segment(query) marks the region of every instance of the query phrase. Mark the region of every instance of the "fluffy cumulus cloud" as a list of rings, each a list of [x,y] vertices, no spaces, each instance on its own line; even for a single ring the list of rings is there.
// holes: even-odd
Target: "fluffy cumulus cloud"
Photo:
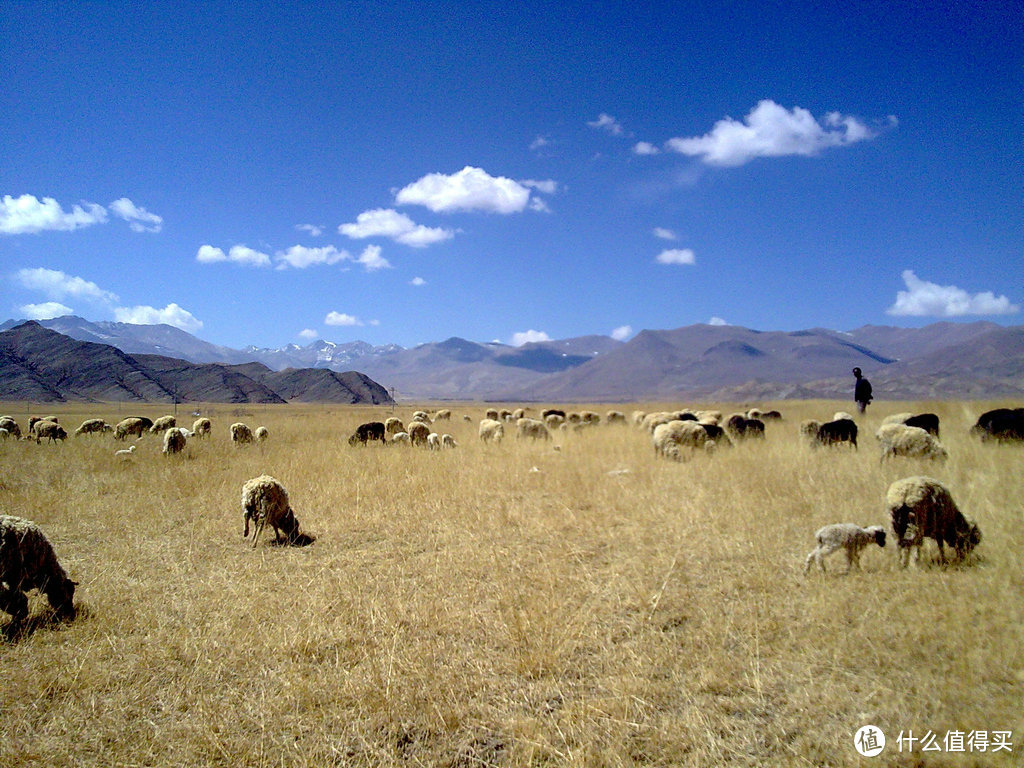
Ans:
[[[433,228],[415,224],[411,218],[393,209],[372,209],[359,214],[354,223],[341,224],[337,229],[340,233],[354,239],[360,239],[377,236],[386,237],[400,243],[414,247],[425,247],[454,237],[454,231],[444,228]]]
[[[22,317],[32,320],[45,320],[72,314],[73,310],[69,307],[58,302],[42,302],[44,303],[28,304],[19,307],[18,311]]]
[[[275,255],[280,268],[288,267],[303,269],[316,265],[332,265],[344,260],[350,259],[350,255],[344,251],[340,251],[333,246],[328,246],[317,248],[313,248],[296,245],[284,251],[280,251]]]
[[[128,222],[131,229],[137,232],[157,233],[161,231],[163,223],[162,217],[152,213],[141,207],[136,206],[131,200],[125,197],[117,200],[110,204],[110,211],[120,218]]]
[[[60,301],[70,298],[91,300],[110,304],[119,302],[118,296],[112,292],[104,290],[95,283],[76,276],[69,275],[61,271],[42,268],[20,269],[16,274],[16,279],[23,287],[42,292],[51,300]]]
[[[620,123],[612,116],[605,113],[601,113],[596,120],[586,122],[590,128],[605,130],[616,136],[622,135],[624,131]]]
[[[725,326],[730,324],[727,321],[720,317],[716,316],[713,316],[709,319],[708,324],[714,326]]]
[[[480,168],[467,166],[458,172],[450,175],[436,173],[427,175],[399,190],[394,198],[399,205],[422,205],[435,212],[448,213],[459,211],[480,211],[504,214],[518,213],[526,209],[530,199],[530,189],[510,178],[492,176]]]
[[[636,143],[633,148],[634,154],[645,156],[660,154],[660,151],[657,146],[648,142],[641,141]]]
[[[698,157],[707,164],[721,166],[739,166],[757,157],[774,157],[795,155],[808,156],[815,155],[827,148],[843,146],[872,138],[875,134],[857,119],[834,112],[829,113],[819,122],[808,110],[798,107],[788,110],[770,100],[761,100],[742,121],[727,117],[717,122],[709,133],[696,137],[670,139],[666,144],[668,149],[685,155]]]
[[[30,194],[24,194],[18,197],[5,194],[0,202],[0,234],[14,235],[47,231],[70,231],[91,225],[105,223],[109,215],[103,206],[93,203],[84,202],[80,205],[73,205],[70,211],[65,211],[54,198],[45,197],[41,200]]]
[[[1014,304],[1004,295],[997,296],[990,292],[971,294],[964,290],[955,286],[943,286],[922,280],[911,270],[904,270],[901,275],[908,290],[898,291],[895,303],[886,310],[889,315],[900,316],[956,317],[970,315],[1001,315],[1017,313],[1020,309],[1019,305]]]
[[[356,317],[351,315],[335,311],[331,311],[325,316],[324,323],[330,326],[341,326],[345,327],[354,326],[362,326],[363,322]]]
[[[410,280],[408,284],[418,287],[426,285],[427,281],[421,277],[417,276]]]
[[[203,322],[199,320],[191,313],[175,303],[170,303],[161,310],[150,306],[120,307],[114,308],[115,319],[119,322],[134,324],[165,324],[173,326],[190,333],[195,333],[203,327]]]
[[[221,248],[203,244],[197,251],[196,260],[202,263],[232,262],[240,265],[258,267],[265,267],[271,264],[270,256],[243,245],[232,246],[226,254]]]
[[[632,335],[633,330],[631,326],[627,325],[616,327],[610,334],[611,338],[616,340],[623,341]]]
[[[653,234],[656,238],[673,241],[677,239],[676,233],[670,229],[659,227],[653,228]]]
[[[380,246],[372,245],[368,245],[355,261],[363,266],[366,271],[370,272],[390,268],[392,266],[388,260],[381,256],[381,250]]]
[[[524,332],[513,333],[511,342],[513,346],[517,347],[529,343],[542,342],[551,340],[549,336],[546,332],[533,330],[532,329]]]
[[[691,265],[695,264],[695,254],[693,250],[688,248],[682,249],[667,249],[658,254],[655,260],[657,263],[669,265]]]
[[[307,328],[301,331],[297,334],[299,338],[306,340],[313,340],[317,338],[319,334],[316,330]]]

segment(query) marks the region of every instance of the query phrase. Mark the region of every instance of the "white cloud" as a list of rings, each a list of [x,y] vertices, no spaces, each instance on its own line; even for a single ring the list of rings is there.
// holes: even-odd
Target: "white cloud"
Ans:
[[[297,269],[303,269],[316,265],[331,265],[351,258],[347,251],[339,251],[333,246],[327,246],[319,248],[312,248],[296,245],[285,251],[277,251],[276,258],[280,264],[290,266]]]
[[[695,252],[691,249],[686,248],[684,249],[668,249],[664,250],[656,257],[656,261],[661,264],[682,265],[690,265],[695,264]]]
[[[616,136],[623,134],[623,129],[620,123],[612,116],[602,112],[595,121],[588,121],[587,126],[597,129],[603,129]]]
[[[162,217],[152,213],[141,207],[137,207],[131,200],[125,197],[117,200],[110,204],[109,209],[114,214],[128,222],[132,231],[156,233],[161,231],[163,222]]]
[[[543,213],[551,213],[551,210],[547,203],[543,199],[536,197],[531,197],[528,208],[534,212]]]
[[[363,324],[357,317],[335,311],[331,311],[325,316],[324,323],[331,326],[362,326]]]
[[[530,150],[534,151],[550,145],[551,143],[549,139],[539,134],[529,146]]]
[[[271,261],[268,255],[243,245],[237,245],[232,247],[227,254],[220,248],[208,245],[201,245],[197,252],[196,260],[202,263],[214,263],[228,261],[247,266],[262,267],[270,265]]]
[[[361,212],[354,223],[341,224],[338,228],[339,232],[351,238],[356,239],[378,236],[386,237],[400,243],[414,247],[422,247],[453,238],[454,234],[453,230],[442,228],[432,228],[415,224],[408,216],[393,209],[375,209]]]
[[[299,231],[304,231],[315,237],[319,237],[323,234],[324,230],[322,226],[307,224],[299,224],[294,228]]]
[[[629,325],[624,325],[616,328],[610,333],[611,338],[621,341],[623,341],[631,335],[633,331],[632,327]]]
[[[86,226],[105,223],[107,219],[107,210],[98,204],[85,202],[80,205],[73,205],[71,212],[65,212],[55,198],[45,197],[41,200],[30,194],[25,194],[16,198],[6,194],[0,201],[0,234],[15,234],[36,233],[49,230],[58,231],[70,231]]]
[[[648,142],[641,141],[635,144],[633,148],[634,154],[645,156],[660,154],[660,150],[654,145]]]
[[[686,155],[700,157],[706,164],[722,166],[738,166],[758,157],[773,157],[794,155],[811,156],[826,148],[846,145],[871,138],[876,135],[855,118],[832,112],[827,114],[823,124],[818,122],[808,110],[798,107],[788,110],[770,100],[761,100],[741,122],[729,117],[719,120],[708,134],[698,137],[670,139],[666,144],[668,149]]]
[[[42,268],[22,269],[16,273],[16,278],[20,284],[27,288],[40,291],[47,295],[51,300],[59,301],[69,297],[86,299],[109,303],[115,303],[119,301],[118,296],[111,292],[103,290],[95,283],[79,277],[69,275],[61,271]]]
[[[412,279],[408,284],[419,287],[427,284],[427,281],[422,278],[417,276]]]
[[[672,230],[660,227],[653,228],[653,236],[661,239],[673,241],[678,239],[677,234]]]
[[[114,309],[115,319],[119,322],[134,324],[165,324],[173,326],[190,333],[194,333],[203,327],[203,322],[199,320],[192,314],[175,303],[171,303],[162,309],[158,309],[150,306],[118,307]]]
[[[527,343],[549,341],[551,340],[547,333],[542,331],[536,331],[531,329],[527,331],[514,333],[512,336],[511,344],[516,347],[521,346]]]
[[[73,314],[73,309],[67,306],[57,302],[46,302],[42,303],[22,305],[18,310],[22,317],[32,320],[45,320],[63,316]]]
[[[437,173],[427,175],[398,191],[395,198],[398,204],[422,205],[435,212],[472,211],[481,211],[505,214],[522,212],[527,206],[530,196],[529,189],[510,178],[490,176],[484,169],[468,166],[451,176]]]
[[[524,186],[535,189],[544,194],[554,195],[558,190],[558,183],[554,180],[550,179],[544,180],[539,180],[525,179],[518,182]]]
[[[709,319],[708,324],[714,326],[725,326],[730,324],[727,321],[720,317],[716,316],[713,316]]]
[[[983,292],[972,295],[960,288],[953,286],[942,286],[919,279],[912,270],[904,270],[902,276],[908,290],[898,291],[896,301],[886,312],[895,316],[922,316],[953,317],[969,315],[993,315],[1014,314],[1020,310],[1019,305],[1012,304],[1006,296],[996,296],[991,292]]]
[[[376,245],[368,245],[356,260],[359,264],[363,265],[366,271],[376,271],[381,269],[390,268],[392,266],[387,259],[381,256],[381,247]]]
[[[316,330],[307,328],[301,331],[297,334],[300,338],[308,340],[312,340],[317,338],[319,334]]]

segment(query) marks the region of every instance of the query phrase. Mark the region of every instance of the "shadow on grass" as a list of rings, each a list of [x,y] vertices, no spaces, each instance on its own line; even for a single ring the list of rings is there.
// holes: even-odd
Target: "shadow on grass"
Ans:
[[[32,615],[20,621],[13,619],[0,628],[0,635],[5,643],[15,644],[29,638],[37,631],[43,629],[55,630],[60,629],[74,621],[87,619],[92,615],[88,606],[80,605],[75,607],[75,613],[69,616],[60,614],[56,611],[51,609],[38,614]]]

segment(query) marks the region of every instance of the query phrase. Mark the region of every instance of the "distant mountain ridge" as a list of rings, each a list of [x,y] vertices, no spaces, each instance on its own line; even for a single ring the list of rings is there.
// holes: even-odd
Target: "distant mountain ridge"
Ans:
[[[144,354],[130,355],[108,344],[77,340],[30,321],[0,332],[0,399],[46,402],[73,400],[92,401],[272,403],[315,401],[346,403],[391,403],[391,397],[382,386],[363,374],[353,371],[342,373],[321,369],[288,370],[276,372],[259,363],[228,365],[220,363],[192,363],[178,358]]]
[[[175,347],[174,357],[217,357],[238,362],[188,372],[195,380],[188,384],[195,392],[237,391],[239,396],[265,397],[258,388],[244,395],[253,384],[264,386],[285,400],[329,399],[339,377],[354,369],[406,400],[489,400],[569,402],[616,402],[657,399],[755,400],[850,396],[853,366],[861,367],[871,380],[878,398],[904,399],[1024,397],[1024,326],[1005,327],[991,322],[937,323],[920,328],[865,326],[848,332],[817,328],[789,332],[752,330],[738,326],[693,325],[669,330],[643,330],[626,343],[599,335],[532,343],[514,347],[495,342],[479,343],[456,337],[407,349],[396,345],[374,346],[360,341],[338,344],[318,339],[305,347],[230,349],[209,344],[169,326],[128,326],[117,323],[100,324],[69,317],[44,322],[82,334],[103,335],[126,346]],[[149,392],[149,378],[162,387],[169,373],[141,352],[130,356],[148,365],[109,390]],[[51,377],[37,377],[32,370],[5,369],[0,346],[0,397],[5,390],[4,374],[19,386],[50,392],[56,385]],[[293,360],[310,360],[301,373],[269,370]],[[175,379],[184,388],[184,370]],[[242,374],[254,384],[244,383],[236,374]]]

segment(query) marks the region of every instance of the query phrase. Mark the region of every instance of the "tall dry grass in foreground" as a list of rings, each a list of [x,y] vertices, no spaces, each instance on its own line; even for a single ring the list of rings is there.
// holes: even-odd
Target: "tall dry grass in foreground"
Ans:
[[[78,587],[79,618],[68,625],[42,625],[18,641],[0,645],[0,765],[9,766],[645,765],[861,765],[851,739],[860,725],[877,724],[890,739],[882,764],[953,766],[1019,764],[1024,753],[1024,559],[1021,555],[1024,447],[980,445],[966,431],[988,403],[875,404],[861,423],[861,451],[806,449],[796,434],[801,418],[826,419],[847,403],[778,403],[786,421],[768,426],[768,440],[680,463],[655,460],[648,435],[633,427],[601,426],[544,444],[481,445],[475,436],[482,405],[456,407],[454,420],[434,426],[460,440],[456,451],[347,446],[346,437],[359,422],[390,415],[382,409],[330,407],[213,408],[214,438],[190,441],[186,456],[165,459],[154,437],[142,440],[131,463],[116,462],[111,437],[70,438],[65,445],[0,444],[0,510],[33,519],[45,528]],[[827,561],[831,573],[803,575],[816,528],[831,522],[887,523],[883,493],[893,479],[923,471],[942,479],[984,532],[973,562],[964,568],[898,568],[893,546],[865,550],[862,571],[844,577],[841,552]],[[303,529],[318,537],[311,547],[250,546],[241,536],[240,490],[244,481],[265,471],[285,483]],[[937,410],[951,458],[944,467],[901,461],[880,465],[873,434],[883,415],[899,410]],[[894,743],[899,730],[1013,730],[1012,754],[898,754]],[[227,441],[228,425],[237,420],[269,426],[270,442],[237,450]],[[86,416],[118,417],[115,406],[51,407],[72,430]]]

